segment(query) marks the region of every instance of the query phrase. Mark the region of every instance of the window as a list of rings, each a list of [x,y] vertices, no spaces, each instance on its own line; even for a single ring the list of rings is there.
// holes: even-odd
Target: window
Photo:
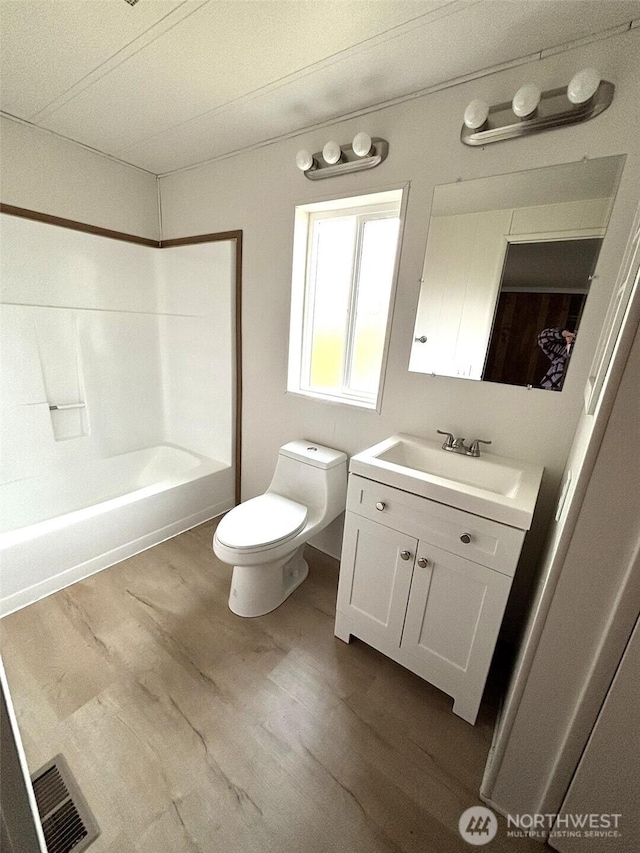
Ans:
[[[294,256],[288,390],[320,398],[373,408],[379,407],[380,390],[388,336],[389,318],[398,254],[402,189],[388,192],[297,207],[294,237]]]

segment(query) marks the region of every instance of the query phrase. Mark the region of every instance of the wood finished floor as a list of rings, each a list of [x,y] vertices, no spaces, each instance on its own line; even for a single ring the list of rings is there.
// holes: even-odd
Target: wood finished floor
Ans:
[[[450,698],[362,643],[345,644],[333,636],[338,563],[312,549],[306,549],[311,571],[306,582],[274,613],[255,619],[239,619],[226,607],[231,569],[217,561],[210,548],[214,523],[207,523],[115,566],[2,620],[3,655],[31,771],[62,751],[100,824],[102,835],[90,848],[91,853],[379,853],[443,853],[474,850],[457,833],[458,818],[464,809],[480,803],[477,793],[490,742],[494,712],[486,703],[474,728],[452,714]],[[540,851],[532,841],[507,839],[503,822],[494,841],[480,850]]]

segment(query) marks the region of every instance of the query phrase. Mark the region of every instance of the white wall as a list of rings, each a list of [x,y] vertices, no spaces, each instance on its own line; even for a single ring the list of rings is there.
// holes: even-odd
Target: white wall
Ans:
[[[2,203],[152,239],[159,240],[159,224],[157,204],[157,184],[155,176],[136,168],[115,161],[51,134],[3,117],[0,121],[0,137],[2,153]]]
[[[243,498],[263,492],[271,475],[279,445],[300,435],[354,453],[398,430],[431,437],[437,428],[493,440],[492,452],[546,465],[541,501],[542,515],[524,553],[531,556],[554,502],[559,480],[578,420],[588,368],[631,223],[640,177],[640,141],[636,128],[639,29],[376,112],[247,153],[160,179],[164,239],[235,228],[244,230],[243,311],[244,414],[243,419]],[[595,157],[627,153],[626,165],[597,270],[599,276],[590,295],[572,365],[562,393],[414,374],[407,371],[433,192],[435,185]],[[294,205],[336,196],[399,186],[411,182],[382,413],[328,404],[286,393],[287,355]],[[484,96],[491,104],[508,100],[525,80],[546,89],[565,84],[579,68],[593,64],[616,85],[616,98],[606,113],[589,123],[474,150],[459,142],[462,112],[471,98]],[[318,152],[329,137],[346,144],[359,129],[390,141],[389,158],[376,170],[312,183],[294,167],[294,156],[299,147]],[[321,543],[329,552],[338,553],[339,529],[325,535]],[[528,585],[528,572],[520,573],[515,585]]]

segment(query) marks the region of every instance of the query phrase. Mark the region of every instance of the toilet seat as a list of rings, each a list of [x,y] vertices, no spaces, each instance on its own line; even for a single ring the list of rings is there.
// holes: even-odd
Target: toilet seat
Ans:
[[[245,551],[274,547],[294,537],[305,525],[307,518],[307,507],[274,493],[267,493],[242,503],[231,510],[221,521],[216,531],[216,539],[222,544],[238,550]]]

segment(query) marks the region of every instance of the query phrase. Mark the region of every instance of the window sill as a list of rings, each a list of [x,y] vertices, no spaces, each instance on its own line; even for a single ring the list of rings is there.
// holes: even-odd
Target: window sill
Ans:
[[[287,389],[286,393],[307,398],[334,405],[340,405],[359,408],[378,413],[380,412],[379,405],[372,401],[367,401],[344,397],[336,395],[324,394],[317,392],[300,389]]]

